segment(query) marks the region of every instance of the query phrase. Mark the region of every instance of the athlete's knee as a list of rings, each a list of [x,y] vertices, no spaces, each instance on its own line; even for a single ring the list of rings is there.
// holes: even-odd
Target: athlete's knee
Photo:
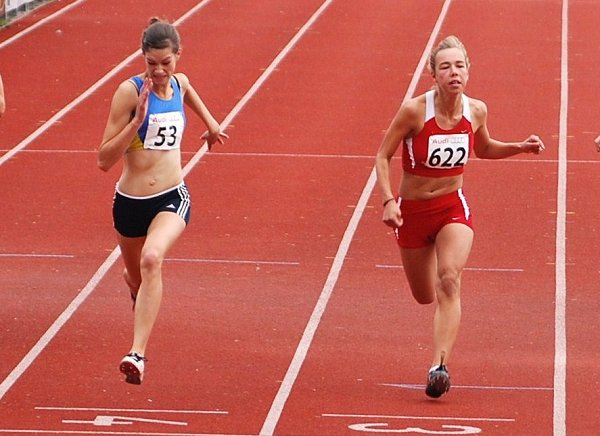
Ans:
[[[157,250],[151,249],[147,249],[142,252],[140,263],[140,267],[142,272],[147,274],[151,274],[159,272],[162,266],[163,258]]]
[[[461,280],[461,276],[459,271],[451,269],[446,269],[439,272],[439,287],[442,294],[448,297],[456,297],[460,295]]]

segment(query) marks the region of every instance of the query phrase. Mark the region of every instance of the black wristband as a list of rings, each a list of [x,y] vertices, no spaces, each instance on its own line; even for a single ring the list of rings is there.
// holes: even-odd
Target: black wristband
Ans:
[[[383,207],[384,207],[390,202],[396,199],[393,197],[392,197],[388,199],[383,202]]]

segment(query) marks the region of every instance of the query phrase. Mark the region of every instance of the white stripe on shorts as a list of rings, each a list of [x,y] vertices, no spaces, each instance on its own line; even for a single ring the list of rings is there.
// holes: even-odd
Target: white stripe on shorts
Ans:
[[[190,198],[189,193],[185,184],[182,184],[177,187],[177,190],[181,199],[181,202],[177,211],[176,214],[185,220],[185,219],[190,207]]]
[[[470,209],[467,203],[466,198],[463,193],[462,188],[459,188],[457,192],[459,198],[463,207],[464,212],[465,214],[465,218],[468,220],[470,216]]]

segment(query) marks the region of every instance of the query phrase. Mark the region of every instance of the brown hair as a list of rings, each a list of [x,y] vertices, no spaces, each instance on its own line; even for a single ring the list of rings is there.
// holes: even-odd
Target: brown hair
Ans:
[[[436,47],[431,51],[429,59],[429,68],[432,73],[436,72],[435,71],[435,62],[437,54],[442,50],[450,48],[457,48],[461,50],[464,55],[467,68],[470,66],[470,61],[468,56],[467,51],[462,42],[454,35],[448,36],[438,43],[437,47]]]
[[[152,49],[165,49],[163,48],[171,47],[174,53],[180,49],[180,38],[178,33],[174,26],[166,21],[161,20],[156,17],[154,17],[149,20],[149,25],[144,31],[142,37],[141,49],[143,54]]]

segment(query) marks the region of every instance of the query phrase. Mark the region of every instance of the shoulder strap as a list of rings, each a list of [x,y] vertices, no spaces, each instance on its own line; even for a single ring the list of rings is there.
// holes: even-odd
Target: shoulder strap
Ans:
[[[465,94],[462,95],[463,107],[463,115],[466,120],[470,122],[472,121],[469,99]]]
[[[428,90],[425,95],[426,103],[425,120],[426,122],[431,119],[435,117],[435,103],[434,99],[435,95],[435,90]]]
[[[139,77],[138,76],[134,76],[129,79],[132,82],[136,88],[138,95],[139,95],[141,88],[143,84],[143,80]]]
[[[172,76],[177,85],[178,88],[181,92],[181,85],[178,78],[177,79],[176,75],[174,75]]]

